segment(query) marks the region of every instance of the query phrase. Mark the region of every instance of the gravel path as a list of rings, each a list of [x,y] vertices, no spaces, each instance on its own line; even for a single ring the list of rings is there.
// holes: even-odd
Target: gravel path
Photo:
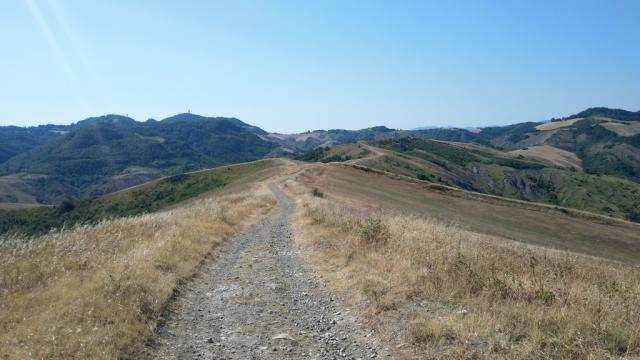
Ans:
[[[166,315],[152,346],[153,357],[163,359],[357,359],[392,358],[384,351],[378,352],[373,336],[361,327],[355,315],[341,303],[325,284],[319,275],[305,266],[292,240],[291,223],[295,202],[272,183],[269,187],[279,202],[266,217],[232,242],[223,254],[204,267],[202,275],[191,282]]]

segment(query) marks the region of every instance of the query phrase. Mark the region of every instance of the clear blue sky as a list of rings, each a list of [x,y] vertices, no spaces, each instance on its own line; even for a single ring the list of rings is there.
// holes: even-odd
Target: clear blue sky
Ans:
[[[0,5],[0,125],[62,124],[105,113],[128,114],[136,119],[161,118],[189,110],[207,116],[234,116],[270,131],[290,132],[321,128],[360,128],[383,124],[399,129],[425,125],[475,126],[541,120],[570,114],[594,105],[640,110],[640,1],[343,1],[195,1],[3,0]]]

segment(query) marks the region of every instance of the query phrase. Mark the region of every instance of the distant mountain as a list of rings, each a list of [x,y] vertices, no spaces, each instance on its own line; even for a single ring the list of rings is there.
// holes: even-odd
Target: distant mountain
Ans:
[[[359,141],[376,141],[388,139],[393,139],[418,135],[418,133],[412,131],[391,129],[385,126],[377,126],[359,130],[345,130],[341,129],[321,130],[308,131],[303,133],[293,134],[285,134],[271,133],[263,138],[280,144],[284,152],[295,155],[320,147],[324,147],[358,142]]]
[[[371,155],[381,153],[365,148],[356,150],[349,146],[319,149],[297,156],[303,161],[335,161],[356,160],[361,164],[383,170],[424,179],[483,193],[572,207],[625,218],[640,222],[640,113],[608,108],[591,108],[577,114],[548,122],[528,122],[505,126],[486,127],[472,131],[462,129],[440,128],[410,131],[386,139],[370,142],[368,146],[388,151],[386,156]]]
[[[267,135],[268,133],[259,127],[247,124],[235,118],[213,117],[206,117],[189,113],[184,113],[176,115],[161,120],[161,122],[165,123],[172,123],[202,121],[225,121],[231,123],[248,131],[255,134],[262,135]]]
[[[111,115],[84,120],[68,127],[68,132],[9,159],[0,165],[0,199],[7,201],[11,200],[8,193],[20,188],[23,193],[32,195],[37,202],[50,203],[73,198],[97,196],[159,177],[205,168],[260,159],[279,146],[261,138],[258,134],[267,134],[263,130],[231,118],[209,118],[188,114],[190,119],[171,117],[169,121],[149,122],[142,123],[126,117]]]
[[[134,126],[140,124],[133,119],[126,116],[119,115],[115,114],[111,114],[98,117],[92,117],[79,121],[76,123],[69,126],[69,128],[78,128],[96,125],[103,124],[111,124],[121,126]]]
[[[517,155],[524,159],[567,168],[573,167],[590,175],[609,175],[640,183],[640,112],[598,107],[588,109],[571,116],[544,122],[528,122],[511,125],[469,129],[449,128],[431,128],[411,130],[401,130],[380,126],[357,130],[317,130],[296,134],[270,133],[234,118],[208,117],[184,112],[161,120],[150,119],[141,123],[129,117],[115,114],[89,118],[67,126],[48,125],[25,128],[12,126],[0,128],[0,202],[41,202],[50,203],[66,199],[100,195],[162,176],[209,167],[276,156],[316,159],[323,156],[321,149],[364,141],[369,143],[410,138],[482,145],[486,148]],[[305,155],[311,149],[317,152]]]
[[[182,113],[169,117],[168,117],[162,120],[161,121],[165,123],[172,123],[181,122],[198,121],[207,120],[208,118],[204,116],[194,114],[190,113]]]
[[[621,110],[614,110],[606,111],[601,108],[594,108],[561,120],[544,123],[524,123],[501,127],[483,128],[477,135],[478,139],[469,141],[485,144],[497,149],[509,151],[519,150],[529,150],[533,152],[541,146],[548,146],[573,153],[582,161],[582,166],[587,173],[620,176],[636,181],[640,181],[640,122],[636,122],[634,113]]]
[[[549,122],[528,122],[511,125],[486,127],[473,131],[461,129],[432,129],[419,131],[421,134],[412,134],[413,137],[480,144],[504,151],[520,151],[523,156],[539,158],[544,153],[564,151],[575,155],[581,162],[584,171],[590,174],[611,175],[623,177],[638,182],[640,181],[640,113],[617,109],[594,107],[564,118],[554,119]]]
[[[487,144],[488,140],[483,137],[478,135],[479,129],[442,128],[438,127],[421,129],[407,130],[392,129],[385,126],[376,126],[374,127],[357,130],[346,130],[340,129],[307,131],[307,132],[295,134],[284,134],[272,133],[264,137],[270,141],[276,142],[281,145],[283,152],[295,156],[320,147],[329,147],[337,145],[354,143],[360,141],[378,141],[392,139],[397,139],[411,137],[440,140],[466,142],[475,142]]]
[[[612,109],[604,107],[593,107],[571,116],[568,118],[579,118],[596,117],[594,116],[609,118],[618,120],[623,121],[640,121],[640,111],[633,112],[621,109]]]
[[[101,124],[112,124],[122,126],[133,126],[139,123],[133,119],[125,116],[112,114],[96,117],[92,117],[82,120],[70,125],[43,125],[31,127],[5,126],[0,126],[0,164],[15,156],[28,151],[36,147],[47,143],[56,139],[60,136],[80,128]]]
[[[420,126],[422,127],[417,127],[410,130],[417,131],[423,130],[444,129],[451,130],[460,129],[470,131],[476,131],[480,129],[477,127],[465,127],[445,126]]]
[[[35,147],[49,142],[57,138],[61,135],[86,127],[102,124],[109,124],[121,127],[134,127],[143,124],[127,116],[115,114],[102,115],[104,116],[92,117],[78,121],[69,125],[43,125],[34,127],[0,126],[0,164],[12,157],[27,151]],[[224,120],[235,124],[236,126],[244,128],[248,131],[260,135],[267,135],[267,132],[258,127],[247,124],[235,118],[228,118],[218,117],[212,118],[189,113],[183,113],[160,120],[164,123],[188,122],[193,121],[217,121]],[[160,122],[154,119],[150,119],[143,123],[150,125]]]
[[[34,127],[30,127],[4,126],[0,127],[0,164],[14,156],[27,151],[35,147],[53,140],[67,131],[65,126],[45,125]]]

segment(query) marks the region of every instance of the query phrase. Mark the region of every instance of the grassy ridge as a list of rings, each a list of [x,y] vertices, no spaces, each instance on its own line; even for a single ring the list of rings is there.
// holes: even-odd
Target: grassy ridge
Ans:
[[[129,216],[152,212],[225,186],[247,175],[273,167],[273,161],[259,161],[257,162],[173,176],[103,197],[95,199],[68,201],[54,207],[45,207],[22,210],[0,210],[0,234],[12,233],[31,236],[46,233],[52,229],[72,226],[81,223],[95,223],[105,219]]]
[[[256,177],[251,174],[216,192],[196,198],[168,211],[102,221],[94,226],[79,226],[68,230],[52,232],[31,241],[17,241],[0,245],[0,359],[144,359],[144,339],[151,335],[157,320],[180,282],[192,276],[204,258],[211,255],[215,248],[256,221],[275,204],[275,200],[266,187],[259,183],[274,172],[268,172]]]
[[[449,221],[441,221],[405,206],[398,211],[386,209],[383,205],[389,202],[380,189],[372,189],[372,196],[366,199],[355,193],[338,193],[336,182],[321,188],[322,197],[315,196],[312,190],[316,184],[300,176],[300,182],[291,181],[287,188],[298,196],[296,240],[304,244],[312,261],[334,285],[345,293],[349,302],[359,305],[362,314],[393,344],[399,358],[460,359],[481,358],[530,359],[534,358],[597,359],[635,357],[640,355],[639,280],[637,267],[510,241],[465,230]],[[548,221],[553,221],[553,215],[547,214]]]
[[[640,184],[621,177],[606,175],[596,175],[587,173],[578,169],[552,166],[538,161],[515,157],[498,151],[486,148],[463,146],[459,144],[413,138],[386,140],[372,144],[371,148],[384,149],[383,155],[375,156],[353,154],[350,158],[359,159],[358,164],[376,169],[438,183],[446,184],[467,190],[521,200],[537,202],[583,210],[633,221],[640,222]],[[309,161],[327,162],[345,156],[349,149],[345,146],[337,146],[328,151],[317,152]]]
[[[640,225],[595,215],[581,214],[570,210],[566,211],[549,206],[541,206],[527,202],[503,200],[467,192],[447,191],[445,187],[378,174],[374,171],[362,171],[369,168],[357,169],[349,166],[339,165],[324,165],[307,171],[303,177],[309,188],[316,187],[328,197],[339,199],[349,199],[349,203],[368,209],[373,203],[375,208],[392,211],[425,214],[446,223],[454,222],[466,230],[537,245],[587,254],[636,264],[640,264]]]

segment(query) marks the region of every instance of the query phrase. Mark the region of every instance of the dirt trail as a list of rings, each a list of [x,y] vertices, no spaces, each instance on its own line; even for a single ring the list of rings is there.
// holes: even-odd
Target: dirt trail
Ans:
[[[191,282],[167,313],[151,348],[153,358],[172,359],[351,359],[392,358],[385,351],[379,352],[373,336],[360,326],[355,315],[338,300],[318,274],[305,266],[292,240],[291,223],[295,202],[273,184],[269,187],[279,201],[275,208],[261,221],[229,244],[227,250],[204,268],[202,275]]]

